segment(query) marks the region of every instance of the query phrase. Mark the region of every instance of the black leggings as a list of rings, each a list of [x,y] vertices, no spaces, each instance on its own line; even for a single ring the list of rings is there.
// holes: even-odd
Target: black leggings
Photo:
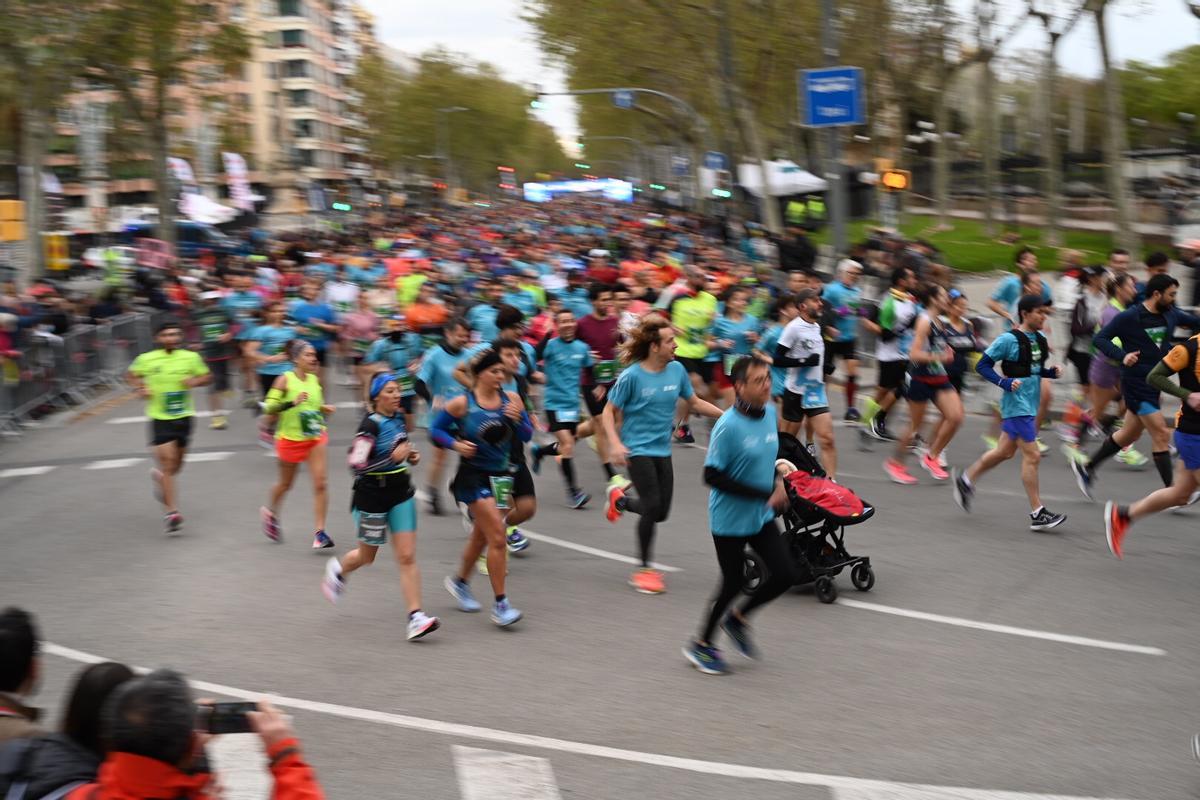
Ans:
[[[1073,364],[1077,371],[1080,385],[1086,388],[1089,384],[1088,374],[1093,356],[1091,354],[1074,350],[1068,350],[1067,357],[1068,361]]]
[[[640,556],[643,567],[649,567],[656,524],[665,521],[669,514],[673,496],[673,470],[671,457],[631,456],[628,460],[628,472],[636,493],[636,497],[626,497],[625,508],[640,516],[637,528]]]
[[[745,617],[756,608],[773,600],[786,591],[794,582],[792,563],[773,519],[765,524],[758,533],[748,536],[712,536],[722,575],[722,582],[713,598],[711,608],[699,640],[711,644],[717,626],[744,585],[744,552],[747,544],[761,557],[767,573],[767,578],[754,595],[748,598],[739,610],[740,615]]]

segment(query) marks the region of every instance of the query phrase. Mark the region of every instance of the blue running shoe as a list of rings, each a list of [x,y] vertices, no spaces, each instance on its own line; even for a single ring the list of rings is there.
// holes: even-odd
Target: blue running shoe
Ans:
[[[727,674],[729,670],[720,653],[716,648],[708,647],[692,642],[681,650],[687,660],[701,672],[710,675],[722,675]]]
[[[587,493],[581,490],[568,492],[568,503],[572,509],[582,509],[591,499]]]
[[[471,613],[480,611],[482,607],[475,598],[468,584],[467,584],[452,576],[447,576],[444,580],[444,585],[447,590],[455,599],[461,611]]]
[[[508,552],[515,555],[523,552],[529,547],[530,543],[528,538],[515,526],[510,526],[507,530],[506,541]]]
[[[504,627],[510,626],[521,620],[523,615],[521,611],[511,606],[507,599],[495,601],[493,607],[491,615],[491,619],[497,626]]]
[[[315,532],[312,547],[312,549],[327,549],[335,547],[335,544],[331,537],[322,529]]]
[[[530,450],[531,460],[529,466],[534,475],[540,474],[541,464],[544,455],[542,445],[534,444]]]
[[[734,615],[729,613],[724,619],[721,625],[722,630],[727,634],[737,651],[744,657],[750,659],[758,659],[760,655],[752,640],[749,627]]]

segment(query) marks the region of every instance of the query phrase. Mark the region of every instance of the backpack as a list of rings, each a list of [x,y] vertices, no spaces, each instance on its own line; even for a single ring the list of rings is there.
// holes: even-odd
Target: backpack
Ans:
[[[2,800],[61,800],[77,788],[87,785],[87,781],[78,781],[70,783],[40,798],[27,797],[27,791],[32,778],[30,774],[31,763],[41,743],[41,739],[17,739],[9,742],[0,749],[0,780],[8,782],[8,789]]]
[[[1028,336],[1022,335],[1018,330],[1010,331],[1017,343],[1019,352],[1017,361],[1003,361],[1004,376],[1012,378],[1026,378],[1031,376],[1033,363],[1032,346]],[[1049,346],[1047,340],[1039,331],[1034,334],[1040,350],[1039,363],[1039,369],[1043,367],[1049,356]]]

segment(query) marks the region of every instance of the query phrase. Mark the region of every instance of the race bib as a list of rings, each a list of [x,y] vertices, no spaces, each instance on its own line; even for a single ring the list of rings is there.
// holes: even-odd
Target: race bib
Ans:
[[[360,510],[357,534],[359,541],[365,544],[373,546],[381,546],[386,544],[387,536],[387,513],[368,513]]]
[[[439,343],[439,337],[432,335],[421,335],[421,341],[422,349],[427,350],[433,347]]]
[[[356,352],[365,352],[371,345],[371,340],[365,339],[353,339],[352,346]]]
[[[406,375],[397,378],[397,383],[402,395],[409,395],[414,393],[414,382],[411,376]]]
[[[321,435],[324,418],[322,412],[318,410],[302,410],[299,417],[301,433],[306,438],[316,438]]]
[[[737,354],[724,354],[723,361],[724,374],[727,376],[732,376],[733,367],[742,356]]]
[[[697,345],[703,345],[705,342],[704,329],[692,328],[687,328],[685,331],[685,340],[688,344]]]
[[[811,381],[805,384],[803,388],[803,407],[807,409],[812,409],[824,407],[828,405],[826,390],[824,384],[819,382]]]
[[[226,333],[226,324],[217,322],[219,323],[210,323],[202,325],[202,334],[204,342],[210,342],[214,341]]]
[[[490,476],[489,480],[492,492],[497,508],[503,510],[508,510],[511,505],[511,501],[513,486],[513,478],[510,476]]]
[[[574,423],[579,421],[580,414],[578,409],[567,411],[555,411],[555,416],[558,422],[570,423]]]
[[[325,335],[325,331],[320,328],[315,324],[309,323],[304,326],[307,333],[307,338],[318,339],[322,339]]]
[[[190,392],[185,390],[165,393],[163,402],[164,404],[164,410],[168,415],[177,416],[185,414]]]
[[[340,313],[348,313],[353,310],[352,303],[348,302],[338,301],[333,304],[336,311]]]
[[[618,370],[618,362],[614,360],[598,361],[592,368],[593,377],[597,382],[606,383],[615,380]]]

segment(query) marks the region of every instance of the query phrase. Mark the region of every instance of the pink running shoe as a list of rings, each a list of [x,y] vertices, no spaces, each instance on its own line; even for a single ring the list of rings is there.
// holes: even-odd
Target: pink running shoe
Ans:
[[[885,471],[889,478],[895,483],[903,485],[913,485],[919,482],[912,474],[908,472],[904,465],[891,459],[886,459],[883,465]]]
[[[949,479],[949,474],[939,460],[932,458],[930,454],[926,453],[920,458],[920,464],[935,480],[942,481]]]
[[[277,518],[266,506],[260,508],[260,516],[262,523],[262,530],[265,536],[273,542],[279,543],[282,539],[281,527]]]

